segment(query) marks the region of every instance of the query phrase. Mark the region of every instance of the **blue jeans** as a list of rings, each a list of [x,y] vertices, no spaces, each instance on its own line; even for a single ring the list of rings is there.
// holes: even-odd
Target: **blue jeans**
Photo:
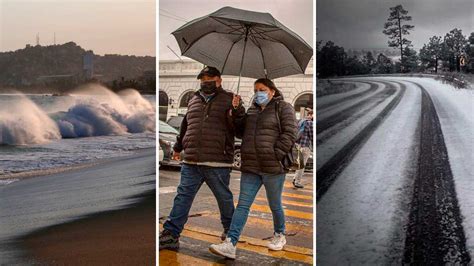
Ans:
[[[269,175],[271,174],[260,175],[249,173],[242,173],[240,187],[240,193],[237,207],[232,218],[230,229],[227,235],[231,240],[234,245],[236,245],[248,218],[250,208],[261,186],[264,185],[266,192],[268,202],[273,216],[274,232],[279,233],[285,233],[285,218],[281,200],[285,178],[286,174]]]
[[[181,170],[181,178],[174,201],[173,207],[167,221],[163,224],[164,229],[171,231],[173,235],[178,236],[180,235],[188,218],[189,213],[193,201],[202,184],[206,182],[216,198],[219,208],[221,216],[221,222],[226,232],[230,227],[230,225],[234,211],[233,195],[229,188],[231,167],[213,167],[183,164]]]

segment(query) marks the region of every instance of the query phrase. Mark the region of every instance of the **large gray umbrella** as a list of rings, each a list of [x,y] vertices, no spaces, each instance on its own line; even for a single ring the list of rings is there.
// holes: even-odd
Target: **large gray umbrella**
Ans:
[[[240,85],[240,76],[255,78],[267,77],[271,79],[290,75],[303,73],[313,54],[313,49],[302,38],[279,22],[268,13],[255,12],[228,7],[224,7],[210,14],[187,23],[172,33],[176,39],[183,55],[196,60],[206,65],[216,67],[225,75],[238,75]]]

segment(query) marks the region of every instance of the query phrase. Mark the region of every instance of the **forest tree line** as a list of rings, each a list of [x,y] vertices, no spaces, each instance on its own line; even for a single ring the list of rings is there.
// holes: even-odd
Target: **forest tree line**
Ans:
[[[388,46],[390,47],[399,50],[399,58],[395,59],[387,56],[383,53],[375,54],[369,51],[364,56],[350,56],[343,47],[337,45],[331,41],[324,42],[318,40],[316,50],[317,72],[318,78],[352,75],[379,74],[406,73],[437,73],[441,71],[446,72],[457,72],[474,73],[474,31],[467,38],[463,33],[461,29],[455,28],[450,31],[443,36],[431,36],[418,52],[412,48],[411,42],[408,37],[414,26],[410,24],[411,18],[406,10],[400,5],[394,7],[390,8],[390,14],[384,26],[383,33],[389,37]]]

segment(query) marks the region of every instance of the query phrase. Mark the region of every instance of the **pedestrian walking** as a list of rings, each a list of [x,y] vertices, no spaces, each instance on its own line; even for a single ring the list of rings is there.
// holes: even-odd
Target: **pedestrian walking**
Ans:
[[[260,188],[265,187],[267,199],[273,216],[274,235],[267,247],[272,250],[282,250],[286,243],[285,232],[285,217],[282,205],[282,195],[286,174],[281,161],[290,150],[296,140],[296,122],[294,109],[292,105],[284,101],[283,96],[271,80],[264,78],[255,81],[254,86],[255,94],[254,101],[245,116],[236,119],[237,129],[237,136],[242,138],[241,154],[242,158],[240,192],[238,204],[234,213],[229,231],[225,240],[219,244],[214,244],[209,247],[211,252],[225,257],[235,259],[237,243],[248,218],[250,208]],[[239,96],[235,96],[233,104],[235,108],[239,107]],[[279,126],[281,124],[281,132]]]
[[[233,94],[224,90],[221,85],[222,83],[221,74],[215,67],[205,67],[197,77],[200,81],[200,90],[195,93],[188,103],[188,110],[183,120],[174,148],[173,159],[180,160],[180,153],[184,151],[183,164],[181,170],[181,178],[170,214],[163,226],[164,228],[159,237],[159,243],[160,249],[179,249],[179,237],[187,221],[190,209],[195,196],[204,182],[208,185],[216,198],[220,212],[220,217],[224,232],[221,236],[224,240],[229,229],[234,211],[233,195],[229,188],[230,174],[232,169],[233,161],[235,131],[236,127],[235,122],[246,114],[242,104],[234,108],[232,104],[233,100]]]
[[[297,145],[299,145],[303,156],[304,165],[302,169],[296,170],[295,175],[293,181],[293,186],[296,188],[304,188],[301,182],[305,169],[306,164],[311,155],[313,147],[313,110],[309,109],[306,118],[301,120],[298,125]]]

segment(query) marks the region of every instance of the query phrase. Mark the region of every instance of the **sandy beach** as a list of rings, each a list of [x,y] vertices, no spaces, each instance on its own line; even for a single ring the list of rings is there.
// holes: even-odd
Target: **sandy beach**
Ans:
[[[21,241],[27,255],[39,264],[56,265],[155,265],[155,191],[151,191],[138,203],[125,209],[105,212],[71,222],[46,228],[25,236]]]
[[[25,178],[21,178],[17,181],[0,187],[2,198],[0,202],[0,253],[1,263],[13,264],[70,265],[137,265],[155,265],[155,211],[156,155],[155,148],[139,150],[135,154],[98,161],[88,166],[48,175]]]

